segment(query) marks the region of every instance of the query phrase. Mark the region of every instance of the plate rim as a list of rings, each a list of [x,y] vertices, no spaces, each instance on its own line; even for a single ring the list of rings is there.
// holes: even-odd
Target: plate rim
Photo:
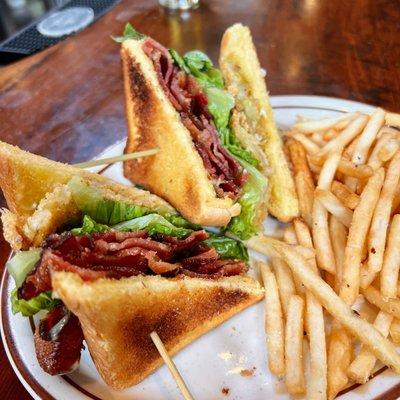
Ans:
[[[3,344],[6,354],[14,372],[24,387],[35,400],[58,400],[43,387],[39,380],[30,373],[29,369],[20,358],[19,350],[13,344],[11,338],[10,310],[8,306],[8,298],[7,283],[9,276],[7,269],[5,268],[1,278],[0,291],[0,331]],[[352,100],[344,99],[333,97],[313,95],[279,95],[275,96],[270,96],[271,104],[274,111],[278,109],[288,109],[292,108],[313,109],[340,112],[345,112],[357,110],[368,112],[374,110],[376,106]],[[400,383],[399,383],[373,398],[376,400],[391,400],[396,398],[400,393]],[[100,400],[99,398],[78,385],[67,377],[65,381],[81,393],[84,399],[91,399]],[[125,140],[118,140],[98,154],[94,159],[98,159]],[[98,168],[95,172],[103,173],[110,165]],[[323,103],[323,107],[317,105]],[[347,390],[352,390],[352,387]]]

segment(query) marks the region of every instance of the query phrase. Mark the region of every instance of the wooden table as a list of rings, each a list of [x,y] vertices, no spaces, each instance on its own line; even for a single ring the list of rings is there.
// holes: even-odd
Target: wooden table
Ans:
[[[123,0],[119,5],[85,31],[57,45],[20,62],[0,70],[0,139],[57,160],[71,162],[87,160],[126,135],[119,51],[119,46],[109,38],[120,33],[128,20],[140,31],[181,52],[195,48],[205,50],[215,61],[218,55],[219,41],[225,28],[238,20],[251,27],[262,66],[266,68],[270,94],[308,94],[334,96],[379,105],[395,111],[400,111],[400,10],[396,1],[384,0],[325,1],[321,0],[253,0],[231,1],[227,0],[201,1],[201,7],[189,15],[168,15],[152,0]],[[0,356],[0,399],[30,399],[14,374],[1,347]],[[8,253],[8,246],[0,240],[0,266]]]

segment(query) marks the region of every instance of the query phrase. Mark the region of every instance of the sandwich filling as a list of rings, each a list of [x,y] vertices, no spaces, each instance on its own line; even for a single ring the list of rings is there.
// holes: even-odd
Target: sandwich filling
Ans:
[[[195,78],[173,63],[172,57],[167,49],[149,37],[143,43],[143,50],[152,61],[160,84],[171,103],[180,115],[181,121],[190,133],[195,146],[213,183],[216,193],[218,197],[229,197],[236,200],[241,194],[241,188],[247,179],[248,174],[238,161],[225,149],[221,142],[217,131],[212,121],[212,117],[207,108],[208,100],[200,85]]]
[[[77,221],[71,221],[71,226],[65,227],[60,232],[49,235],[39,248],[17,253],[9,262],[7,266],[17,285],[11,295],[13,313],[20,312],[25,316],[31,316],[42,310],[48,311],[35,334],[35,344],[38,361],[42,368],[51,375],[68,373],[78,364],[83,343],[83,334],[78,320],[57,298],[53,298],[51,275],[58,270],[76,273],[85,281],[91,281],[102,278],[113,279],[121,279],[141,275],[160,275],[172,279],[182,279],[186,276],[208,279],[214,279],[241,274],[246,271],[247,252],[242,244],[224,236],[212,234],[196,226],[190,224],[178,215],[152,210],[121,201],[107,199],[96,189],[87,185],[79,178],[73,178],[68,185],[75,205],[81,216]]]
[[[159,83],[166,96],[179,115],[182,122],[189,132],[195,147],[203,162],[204,166],[215,189],[216,196],[222,198],[228,197],[240,204],[241,208],[241,214],[231,219],[226,229],[244,240],[249,238],[259,231],[262,214],[262,205],[266,196],[267,186],[267,178],[262,174],[263,167],[259,160],[250,149],[246,149],[238,139],[231,128],[232,122],[232,111],[235,106],[235,98],[225,89],[221,71],[213,66],[212,62],[206,54],[197,50],[191,51],[182,56],[172,49],[167,49],[154,40],[136,31],[131,25],[127,23],[122,37],[113,37],[117,42],[121,43],[128,39],[141,41],[143,51],[151,61],[158,78]]]

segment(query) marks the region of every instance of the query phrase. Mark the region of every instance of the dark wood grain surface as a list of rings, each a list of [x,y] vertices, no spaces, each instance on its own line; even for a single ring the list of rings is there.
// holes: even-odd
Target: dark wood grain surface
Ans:
[[[400,7],[398,1],[360,0],[347,1],[301,0],[252,0],[232,1],[226,0],[202,1],[199,9],[187,15],[168,15],[152,0],[125,0],[85,31],[55,46],[13,65],[0,69],[0,139],[57,160],[71,162],[87,160],[126,135],[119,53],[119,46],[110,39],[110,35],[120,33],[128,20],[140,31],[179,51],[196,48],[206,51],[215,62],[217,58],[220,38],[225,28],[236,21],[250,25],[262,65],[267,71],[267,80],[271,94],[308,94],[334,96],[378,105],[400,112]],[[30,399],[30,397],[18,381],[7,361],[3,348],[0,345],[0,399]],[[7,256],[8,246],[0,240],[0,262]]]

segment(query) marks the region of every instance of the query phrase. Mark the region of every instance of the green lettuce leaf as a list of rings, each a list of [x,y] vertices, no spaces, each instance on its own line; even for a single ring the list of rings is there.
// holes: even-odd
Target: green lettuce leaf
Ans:
[[[177,65],[187,73],[188,73],[189,75],[190,71],[183,58],[177,51],[173,49],[169,49],[169,52],[172,58]]]
[[[19,299],[18,296],[18,291],[16,287],[11,293],[11,300],[12,310],[13,314],[21,313],[22,315],[27,317],[33,315],[42,310],[51,310],[60,303],[60,300],[51,298],[51,292],[42,292],[37,296],[29,300]]]
[[[198,225],[191,223],[185,219],[185,218],[178,214],[164,213],[162,214],[161,214],[166,220],[177,227],[189,229],[194,230],[198,230],[202,228]]]
[[[204,241],[207,245],[216,249],[216,250],[223,259],[237,259],[245,261],[248,261],[249,259],[248,253],[246,247],[240,242],[222,235],[214,234],[210,234],[210,237]]]
[[[87,215],[98,223],[111,226],[123,221],[125,221],[145,215],[151,212],[148,208],[120,201],[105,199],[100,192],[96,189],[87,185],[80,177],[75,176],[69,181],[68,185],[71,191],[74,200],[78,208],[82,213]]]
[[[192,232],[191,230],[180,227],[175,226],[162,216],[158,214],[149,214],[144,216],[127,221],[123,222],[113,226],[114,229],[121,231],[131,231],[146,230],[150,236],[157,234],[163,234],[171,236],[182,237],[186,236]]]
[[[213,67],[212,61],[210,59],[206,54],[198,50],[191,51],[187,53],[182,57],[176,50],[170,49],[169,51],[175,63],[182,69],[187,73],[189,73],[196,78],[201,85],[205,85],[209,84],[222,89],[224,85],[221,71],[218,69]]]
[[[77,236],[89,234],[94,233],[102,233],[110,229],[107,225],[96,223],[90,216],[86,215],[83,217],[82,227],[72,229],[71,232],[72,234]]]
[[[213,117],[214,123],[218,131],[227,127],[230,119],[231,110],[232,110],[235,104],[234,98],[226,91],[214,86],[206,85],[203,88],[208,101],[208,110]]]
[[[140,40],[144,38],[146,36],[145,35],[135,30],[131,24],[127,23],[125,26],[124,31],[122,36],[111,36],[112,39],[118,43],[122,43],[124,41],[128,39]]]
[[[240,161],[243,161],[255,167],[259,165],[259,161],[253,156],[252,152],[242,147],[241,145],[232,131],[230,127],[220,128],[219,132],[222,143],[226,149]]]
[[[17,252],[6,264],[8,271],[13,278],[18,289],[21,286],[25,280],[26,276],[30,273],[39,259],[40,259],[41,249],[33,249],[33,250]]]
[[[226,229],[238,236],[240,239],[245,240],[258,233],[258,228],[256,225],[256,217],[259,204],[263,201],[267,187],[267,182],[264,176],[253,166],[241,159],[241,163],[249,173],[249,177],[243,188],[243,194],[238,201],[241,206],[241,213],[230,221]]]

